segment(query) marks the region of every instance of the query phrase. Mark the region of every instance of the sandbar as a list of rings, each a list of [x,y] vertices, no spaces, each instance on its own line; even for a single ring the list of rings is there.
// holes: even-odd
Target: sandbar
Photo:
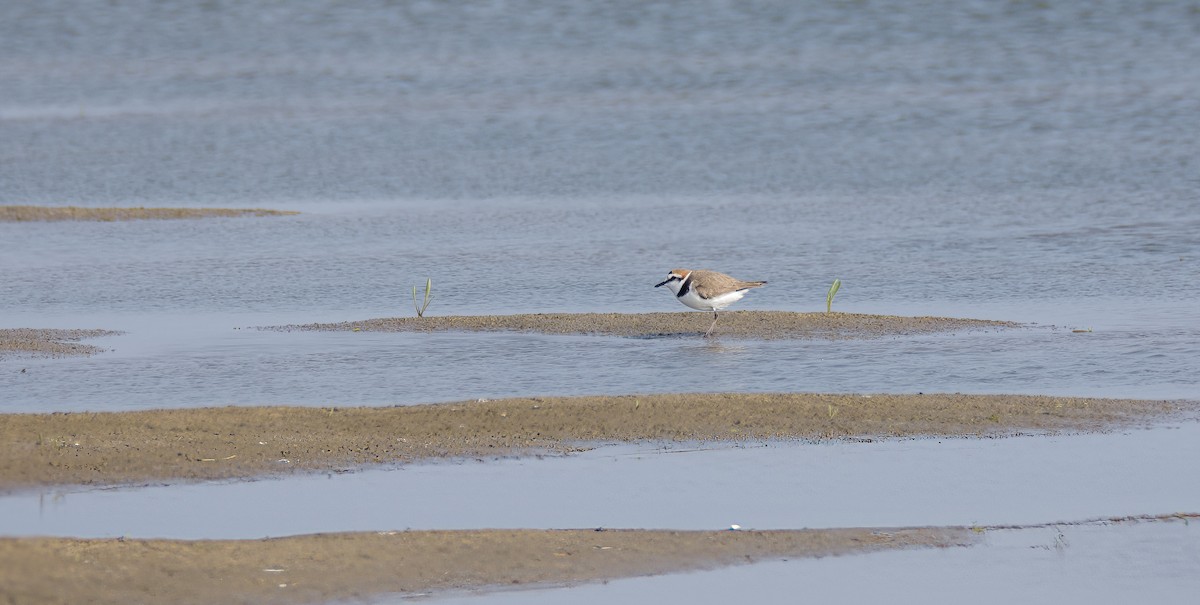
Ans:
[[[916,394],[709,393],[520,398],[387,407],[223,407],[92,413],[0,414],[0,493],[51,485],[118,485],[241,478],[402,464],[449,457],[491,458],[548,453],[565,454],[599,444],[625,442],[740,442],[770,440],[861,440],[939,436],[1003,437],[1008,435],[1096,431],[1161,422],[1195,411],[1195,402],[1008,395]]]
[[[40,357],[60,357],[96,354],[105,350],[97,346],[80,343],[81,340],[119,334],[113,331],[96,329],[60,329],[0,328],[0,359],[19,356]]]
[[[592,581],[704,569],[771,559],[843,555],[906,548],[967,546],[979,540],[979,532],[964,528],[844,529],[759,531],[539,530],[389,531],[308,535],[256,540],[214,540],[210,541],[46,538],[0,538],[0,597],[7,596],[8,602],[52,605],[141,603],[146,602],[206,605],[230,603],[289,604],[357,601],[392,593],[421,594],[433,591],[508,588],[524,585],[569,585]]]
[[[552,334],[584,334],[631,337],[690,337],[703,335],[712,322],[711,314],[704,312],[653,313],[561,313],[467,316],[440,316],[381,318],[356,321],[263,327],[268,330],[289,331],[424,332],[447,331],[486,332],[510,331]],[[936,317],[917,317],[831,312],[747,311],[721,312],[713,334],[718,337],[769,339],[835,339],[904,336],[963,331],[994,330],[1019,327],[1017,322]]]
[[[451,591],[482,591],[562,585],[708,569],[771,560],[855,555],[888,550],[972,547],[985,541],[989,532],[1091,524],[1190,523],[1199,517],[1194,512],[1021,526],[808,529],[760,531],[690,531],[613,529],[398,531],[332,533],[249,540],[90,539],[62,538],[0,538],[0,595],[9,602],[53,605],[142,603],[146,602],[209,605],[240,603],[295,605],[314,603],[370,601],[390,594],[417,597]]]

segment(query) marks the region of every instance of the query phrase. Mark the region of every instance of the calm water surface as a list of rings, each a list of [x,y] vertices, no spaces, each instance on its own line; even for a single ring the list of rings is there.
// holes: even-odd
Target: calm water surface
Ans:
[[[1028,436],[999,439],[923,439],[862,443],[773,443],[698,447],[680,443],[666,449],[652,445],[610,445],[572,456],[413,464],[391,469],[261,480],[105,489],[57,488],[0,497],[0,535],[37,535],[201,539],[250,539],[321,532],[419,529],[640,527],[689,530],[725,529],[734,524],[753,529],[1031,524],[1195,510],[1200,498],[1200,473],[1193,462],[1200,453],[1200,422],[1098,435]]]

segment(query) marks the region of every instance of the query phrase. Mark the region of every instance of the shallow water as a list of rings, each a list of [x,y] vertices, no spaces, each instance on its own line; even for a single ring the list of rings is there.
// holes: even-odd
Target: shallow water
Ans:
[[[1125,234],[1103,252],[1091,249],[1090,234],[1063,235],[1051,253],[987,232],[956,236],[958,247],[929,244],[906,271],[896,260],[926,226],[916,218],[899,230],[880,222],[861,248],[847,246],[836,263],[794,258],[783,233],[756,238],[754,212],[764,206],[803,220],[786,200],[721,209],[718,221],[741,234],[719,258],[691,243],[664,249],[645,225],[626,228],[619,218],[635,211],[627,202],[591,209],[475,218],[502,226],[481,237],[458,237],[451,216],[465,218],[469,210],[420,213],[406,222],[407,203],[286,218],[139,223],[0,224],[3,241],[14,243],[14,254],[5,255],[4,317],[9,326],[123,329],[127,334],[96,341],[114,351],[90,358],[0,361],[0,409],[7,411],[96,410],[232,404],[354,405],[407,403],[527,395],[692,391],[1010,392],[1153,398],[1194,398],[1200,374],[1200,280],[1192,280],[1196,258],[1176,254],[1200,246],[1200,228],[1185,222],[1163,222],[1150,233],[1173,252],[1121,266],[1122,250],[1140,245],[1144,235]],[[844,284],[834,308],[845,311],[1006,319],[1037,325],[1029,329],[864,341],[751,342],[728,339],[640,339],[502,334],[277,333],[252,330],[256,326],[411,315],[403,284],[434,275],[433,315],[576,311],[671,311],[685,309],[651,285],[682,258],[772,282],[737,304],[743,309],[821,310],[825,277],[840,276]],[[392,235],[413,223],[426,227],[414,243]],[[636,237],[645,237],[628,246],[608,247],[594,237]],[[538,226],[511,242],[504,233],[524,220]],[[679,205],[705,206],[703,201],[642,204],[638,213]],[[552,209],[564,201],[516,202],[510,207]],[[605,218],[600,225],[561,219],[589,212]],[[1112,255],[1092,269],[1078,268],[1093,253]],[[846,246],[813,234],[813,247]],[[461,204],[479,210],[486,201]]]
[[[1168,324],[1109,327],[1093,324],[1095,332],[1079,334],[1067,329],[1035,328],[965,334],[848,341],[705,342],[698,339],[636,339],[526,334],[470,334],[280,333],[251,330],[219,322],[206,326],[199,317],[176,314],[168,316],[106,320],[93,325],[129,330],[127,334],[92,341],[114,350],[91,358],[0,361],[4,411],[45,411],[127,409],[235,404],[351,405],[413,403],[512,396],[713,391],[919,392],[1027,393],[1147,398],[1195,398],[1200,360],[1195,325]]]
[[[50,535],[107,537],[254,538],[322,532],[418,529],[642,527],[668,529],[723,529],[735,524],[752,529],[1031,524],[1129,515],[1194,512],[1200,502],[1200,473],[1193,462],[1200,456],[1200,422],[1099,435],[1013,437],[1004,439],[925,439],[862,443],[778,443],[716,448],[633,446],[611,446],[572,456],[408,465],[396,469],[254,481],[86,490],[54,489],[0,498],[0,535]]]

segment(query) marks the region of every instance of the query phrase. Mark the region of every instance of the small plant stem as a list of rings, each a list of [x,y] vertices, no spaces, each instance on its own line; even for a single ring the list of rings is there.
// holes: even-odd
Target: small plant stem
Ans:
[[[833,299],[837,292],[840,288],[840,279],[835,279],[832,284],[827,293],[827,313],[831,312],[831,308]]]
[[[417,295],[417,286],[413,286],[412,294],[414,307],[419,318],[424,316],[423,314],[430,304],[432,298],[431,291],[432,287],[431,278],[427,278],[424,295],[423,304],[418,302]]]

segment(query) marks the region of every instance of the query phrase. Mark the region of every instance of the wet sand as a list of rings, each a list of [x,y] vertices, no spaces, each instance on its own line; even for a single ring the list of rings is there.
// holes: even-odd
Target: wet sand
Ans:
[[[0,585],[11,603],[67,604],[84,603],[167,603],[207,605],[228,603],[291,604],[357,600],[385,594],[578,583],[749,563],[755,560],[852,554],[899,548],[968,546],[983,534],[966,528],[914,528],[910,529],[845,529],[778,531],[512,530],[382,532],[307,535],[273,539],[197,541],[45,538],[0,538]]]
[[[507,331],[537,332],[551,334],[586,334],[633,337],[701,336],[709,328],[713,316],[705,312],[627,314],[611,313],[564,313],[485,316],[439,316],[371,319],[360,321],[265,327],[261,329],[284,331],[348,331],[403,332],[463,331],[478,332]],[[741,338],[777,339],[816,339],[871,338],[963,331],[1012,328],[1021,325],[1014,322],[936,317],[913,317],[844,313],[764,311],[730,311],[720,313],[713,335]]]
[[[79,355],[90,355],[105,351],[101,347],[80,343],[81,340],[119,334],[113,331],[94,329],[0,329],[0,359],[18,356],[49,357],[59,357]]]
[[[0,222],[59,221],[101,221],[105,222],[152,219],[187,219],[217,217],[256,216],[282,216],[299,214],[298,212],[261,209],[189,208],[149,208],[139,207],[119,208],[111,207],[101,208],[66,206],[38,206],[0,205]]]
[[[332,471],[374,465],[390,465],[446,457],[495,457],[567,451],[606,442],[872,439],[926,436],[1002,436],[1022,433],[1095,431],[1159,421],[1194,410],[1187,402],[1046,397],[939,394],[867,395],[781,394],[688,394],[527,398],[379,408],[233,407],[97,413],[5,414],[0,425],[0,492],[52,485],[111,485],[256,477],[302,471]]]
[[[969,547],[982,543],[990,531],[1100,524],[1196,521],[1197,514],[1177,513],[1022,526],[883,528],[753,531],[677,531],[589,529],[545,530],[392,531],[322,534],[252,540],[208,540],[204,541],[48,538],[0,538],[0,585],[8,602],[62,605],[87,602],[99,604],[158,603],[217,605],[229,603],[294,604],[365,601],[393,593],[415,597],[445,591],[498,590],[528,585],[553,586],[707,569],[770,560],[848,555],[899,549]]]

